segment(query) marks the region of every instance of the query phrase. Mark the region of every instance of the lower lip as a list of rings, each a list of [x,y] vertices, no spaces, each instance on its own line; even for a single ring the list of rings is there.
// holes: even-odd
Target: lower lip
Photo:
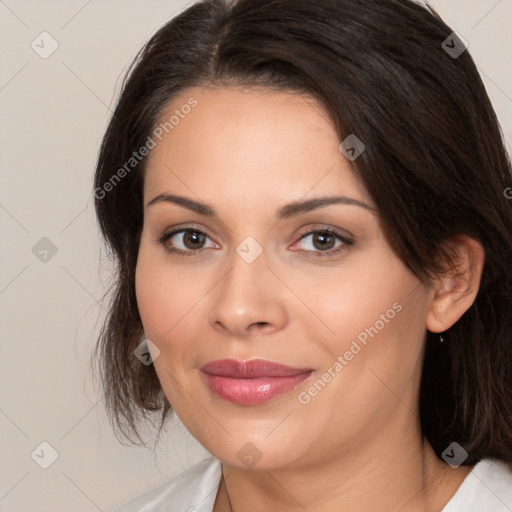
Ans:
[[[208,374],[201,371],[204,380],[211,391],[222,398],[231,402],[242,405],[256,405],[264,403],[278,396],[288,392],[296,388],[305,380],[312,375],[313,371],[293,376],[279,377],[265,377],[249,379],[238,379]]]

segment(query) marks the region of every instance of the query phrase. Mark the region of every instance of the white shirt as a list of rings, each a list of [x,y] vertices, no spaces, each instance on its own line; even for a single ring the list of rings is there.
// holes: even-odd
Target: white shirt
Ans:
[[[165,484],[117,509],[112,512],[212,512],[222,474],[221,461],[214,457],[210,457],[194,465]],[[451,500],[447,503],[441,512],[512,512],[512,472],[505,463],[492,459],[484,459],[476,464],[473,469],[466,477]]]

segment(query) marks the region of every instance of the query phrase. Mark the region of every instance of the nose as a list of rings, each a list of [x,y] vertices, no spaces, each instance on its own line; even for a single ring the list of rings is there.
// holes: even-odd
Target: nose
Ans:
[[[267,259],[265,250],[255,261],[248,263],[233,250],[229,270],[211,292],[212,305],[209,309],[209,323],[216,329],[235,337],[246,337],[252,334],[270,334],[284,328],[287,322],[287,318],[283,293],[283,285],[275,275],[267,266]]]

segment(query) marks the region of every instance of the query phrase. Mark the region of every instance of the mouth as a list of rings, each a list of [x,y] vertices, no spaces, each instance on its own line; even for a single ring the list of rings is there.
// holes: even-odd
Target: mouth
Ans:
[[[296,368],[261,359],[255,359],[247,361],[240,361],[228,359],[209,362],[200,369],[203,380],[211,392],[228,401],[242,405],[256,405],[264,403],[276,397],[284,394],[294,389],[300,385],[315,372],[310,368]]]

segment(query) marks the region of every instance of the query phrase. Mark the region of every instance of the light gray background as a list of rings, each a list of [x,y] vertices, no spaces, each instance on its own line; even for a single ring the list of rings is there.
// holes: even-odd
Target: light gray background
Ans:
[[[0,28],[2,63],[0,70],[1,159],[0,216],[1,235],[0,300],[2,335],[0,406],[0,510],[6,512],[107,511],[161,484],[209,454],[180,425],[165,435],[156,454],[142,448],[130,448],[117,443],[106,417],[99,390],[89,372],[89,360],[103,316],[98,303],[104,291],[109,269],[99,270],[100,244],[92,200],[92,177],[100,141],[119,90],[121,76],[139,48],[167,20],[193,2],[96,0],[48,1],[0,0]],[[512,140],[512,78],[510,60],[512,45],[512,0],[437,0],[431,2],[449,24],[466,39],[500,119],[506,139]],[[47,469],[42,469],[30,455],[45,440],[58,452],[58,459]],[[30,46],[46,30],[60,45],[52,55],[44,60]],[[43,263],[31,250],[42,237],[48,237],[58,250]],[[41,462],[50,451],[38,448]]]

